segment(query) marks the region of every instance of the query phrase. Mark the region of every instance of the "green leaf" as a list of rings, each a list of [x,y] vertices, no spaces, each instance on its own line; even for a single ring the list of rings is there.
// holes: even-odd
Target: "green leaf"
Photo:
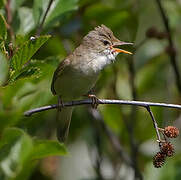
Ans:
[[[4,17],[0,14],[0,40],[6,40],[7,36],[7,31],[6,26],[5,23],[6,25]]]
[[[44,15],[48,5],[49,1],[50,0],[34,0],[33,7],[33,16],[35,24],[36,25],[37,25],[41,22],[39,21],[43,19],[42,18]]]
[[[0,52],[0,85],[2,85],[5,81],[7,77],[8,69],[7,59],[6,59],[4,55]]]
[[[113,30],[115,27],[120,26],[124,24],[125,26],[125,23],[128,19],[130,15],[129,16],[129,12],[124,10],[120,11],[119,9],[115,9],[105,4],[99,3],[97,3],[90,6],[87,8],[86,9],[85,14],[83,18],[88,22],[93,19],[96,19],[97,22],[101,24],[102,23],[108,25]],[[102,18],[103,17],[105,18]]]
[[[17,34],[15,40],[14,44],[13,44],[15,49],[17,49],[22,46],[22,44],[26,43],[25,42],[29,40],[29,38],[28,37],[23,35]]]
[[[32,77],[33,78],[38,78],[42,76],[44,77],[49,74],[48,73],[50,69],[53,66],[51,65],[55,66],[59,65],[56,63],[59,62],[59,57],[48,57],[48,58],[41,60],[31,59],[31,61],[21,69],[17,75],[12,79],[16,80],[19,79]],[[52,72],[51,73],[52,75]]]
[[[4,5],[4,0],[0,0],[0,7],[1,9]]]
[[[56,141],[46,140],[36,140],[34,146],[34,150],[33,150],[31,158],[34,159],[44,158],[49,156],[66,155],[67,153],[67,151],[64,145],[65,144],[62,144]]]
[[[41,72],[40,66],[43,65],[42,61],[32,60],[31,61],[31,62],[23,68],[11,78],[11,82],[12,81],[19,79],[31,77],[35,77],[33,76],[40,77],[38,76],[42,73]]]
[[[48,73],[52,67],[52,65],[55,66],[59,65],[56,63],[59,62],[59,57],[50,57],[43,60],[30,59],[32,60],[27,64],[17,73],[13,74],[13,76],[11,78],[11,82],[19,79],[30,78],[38,78],[47,76],[50,73]],[[52,75],[52,72],[51,73]]]
[[[31,139],[25,132],[20,129],[16,128],[8,128],[10,129],[6,129],[1,139],[1,144],[3,144],[3,146],[1,146],[0,153],[1,157],[0,168],[3,173],[4,174],[8,177],[15,177],[21,170],[24,166],[26,162],[29,158],[29,156],[32,150],[33,146],[32,140]]]
[[[25,7],[19,7],[17,10],[17,17],[18,19],[13,23],[13,27],[18,31],[15,33],[20,34],[28,34],[35,26],[33,18],[33,14],[32,9]],[[19,21],[18,25],[17,22],[17,21]]]
[[[24,45],[20,48],[19,49],[16,53],[12,58],[10,62],[10,67],[12,68],[12,72],[11,76],[16,73],[23,68],[23,67],[31,58],[36,52],[50,37],[49,35],[45,36],[42,36],[38,37],[34,40],[29,40],[23,44]]]
[[[12,0],[12,4],[16,6],[17,8],[21,6],[26,0]]]
[[[50,12],[45,22],[45,26],[49,26],[48,25],[53,23],[58,20],[59,20],[59,19],[62,15],[66,13],[77,9],[78,8],[77,4],[78,0],[55,0],[53,6],[54,4],[54,9],[50,11]]]
[[[5,144],[11,143],[17,140],[17,138],[19,138],[23,133],[23,131],[17,128],[7,128],[7,130],[6,128],[4,132],[3,132],[0,144],[0,148]]]
[[[11,0],[11,9],[13,13],[21,7],[19,6],[23,6],[21,5],[27,0]]]

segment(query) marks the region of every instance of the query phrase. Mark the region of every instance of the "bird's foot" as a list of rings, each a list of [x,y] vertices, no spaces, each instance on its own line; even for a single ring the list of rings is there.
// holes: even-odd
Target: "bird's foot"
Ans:
[[[63,103],[63,102],[60,96],[58,96],[58,109],[60,112],[63,106],[64,106]]]
[[[92,94],[88,94],[88,97],[92,100],[92,104],[91,104],[93,109],[97,109],[97,108],[99,104],[99,100],[96,96]]]

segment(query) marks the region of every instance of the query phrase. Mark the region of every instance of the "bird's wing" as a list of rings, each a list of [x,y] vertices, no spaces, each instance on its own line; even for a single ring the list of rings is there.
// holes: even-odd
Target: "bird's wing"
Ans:
[[[53,75],[53,77],[51,85],[51,90],[54,95],[56,95],[56,92],[54,88],[54,84],[56,80],[60,75],[66,66],[70,64],[70,62],[68,58],[67,58],[62,61],[60,63],[55,71]]]

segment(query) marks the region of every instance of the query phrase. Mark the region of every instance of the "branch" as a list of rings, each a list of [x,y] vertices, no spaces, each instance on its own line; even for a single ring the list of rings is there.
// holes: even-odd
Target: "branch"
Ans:
[[[169,22],[169,20],[164,9],[160,0],[156,0],[156,2],[160,11],[164,26],[165,26],[165,29],[168,35],[168,40],[169,46],[168,53],[170,57],[170,61],[175,73],[176,83],[179,91],[181,94],[181,79],[180,74],[177,63],[176,56],[176,52],[174,43],[172,38]]]
[[[159,145],[161,141],[162,141],[159,133],[159,129],[157,123],[151,110],[149,106],[147,107],[146,108],[150,115],[153,122],[154,127],[156,131],[157,137],[159,143]]]
[[[36,35],[39,36],[43,28],[44,23],[49,10],[53,2],[53,0],[50,0],[44,15],[42,21],[37,29]]]
[[[8,29],[11,40],[13,43],[14,37],[14,32],[11,25],[12,23],[12,14],[10,6],[11,2],[11,0],[7,0],[5,7],[6,14],[7,18],[7,29]]]
[[[131,105],[143,107],[154,106],[164,107],[171,108],[181,109],[181,105],[175,104],[158,103],[150,102],[138,101],[120,100],[114,100],[102,99],[98,99],[97,102],[97,104],[112,104],[127,105]],[[55,109],[59,107],[57,104],[52,104],[54,105],[49,105],[40,107],[38,108],[32,109],[23,113],[25,114],[23,115],[27,116],[31,116],[32,114],[51,109]],[[63,103],[61,107],[66,107],[82,105],[91,104],[94,102],[90,99],[86,99],[84,100],[72,101]]]

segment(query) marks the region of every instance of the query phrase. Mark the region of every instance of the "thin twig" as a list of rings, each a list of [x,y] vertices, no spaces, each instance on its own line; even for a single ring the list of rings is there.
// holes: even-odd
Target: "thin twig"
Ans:
[[[97,103],[100,104],[112,104],[127,105],[131,105],[144,107],[153,106],[165,107],[170,108],[174,108],[181,109],[181,105],[175,104],[158,103],[150,102],[138,101],[120,100],[114,100],[102,99],[98,99]],[[59,107],[57,104],[52,104],[54,105],[50,105],[44,106],[27,111],[23,114],[26,116],[31,116],[32,114],[48,110],[53,109],[55,109]],[[91,104],[93,103],[91,99],[84,99],[86,100],[81,100],[68,102],[64,102],[63,104],[64,108],[66,105],[66,107],[82,105]]]
[[[161,138],[159,133],[159,129],[157,123],[151,110],[149,106],[146,107],[146,108],[150,115],[153,122],[154,127],[156,131],[157,136],[159,143],[161,142]]]
[[[7,0],[5,7],[6,14],[7,18],[7,27],[12,43],[14,40],[14,32],[11,25],[12,23],[12,14],[10,6],[11,2],[11,0]]]
[[[164,9],[160,0],[156,0],[156,2],[160,11],[161,16],[163,21],[163,23],[165,27],[165,29],[168,35],[168,41],[170,50],[174,52],[170,53],[168,53],[170,57],[170,61],[172,66],[175,73],[176,83],[179,91],[181,94],[181,80],[180,73],[179,71],[177,62],[176,57],[175,47],[173,39],[171,33],[170,25],[169,24],[169,20]]]
[[[45,20],[49,10],[50,10],[50,8],[53,2],[53,0],[50,0],[44,15],[42,21],[37,29],[36,35],[39,36],[41,34]]]

